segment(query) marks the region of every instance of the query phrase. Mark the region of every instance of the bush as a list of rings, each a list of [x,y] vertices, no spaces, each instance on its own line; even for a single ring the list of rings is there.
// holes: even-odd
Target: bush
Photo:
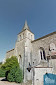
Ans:
[[[19,64],[16,56],[12,56],[11,58],[6,59],[6,62],[0,67],[5,71],[6,69],[5,78],[6,76],[6,80],[9,72],[10,72],[11,68],[15,67],[19,67]]]
[[[2,69],[5,70],[10,71],[11,68],[15,66],[19,66],[19,64],[16,56],[12,56],[11,58],[7,58],[5,63],[2,65]]]
[[[5,77],[5,71],[0,68],[0,77]]]
[[[13,82],[21,83],[23,80],[22,70],[18,67],[13,67],[8,74],[7,79],[8,81]]]
[[[13,67],[8,74],[7,79],[8,81],[13,82],[15,81],[15,75],[17,68],[18,67]]]
[[[15,74],[15,78],[17,83],[21,83],[23,81],[23,77],[22,70],[19,68],[18,68]]]
[[[4,72],[5,70],[5,73],[3,77],[5,76],[8,81],[13,82],[21,83],[23,80],[23,76],[22,71],[19,66],[18,60],[17,60],[16,56],[12,56],[11,58],[6,59],[6,61],[1,67],[3,70]],[[1,71],[1,72],[2,72],[2,71]]]
[[[14,82],[15,81],[13,77],[10,73],[8,73],[8,77],[7,78],[9,82]]]

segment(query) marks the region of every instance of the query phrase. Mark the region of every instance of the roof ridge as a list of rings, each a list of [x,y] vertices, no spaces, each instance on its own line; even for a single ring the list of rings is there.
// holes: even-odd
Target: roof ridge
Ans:
[[[31,42],[34,42],[41,39],[45,38],[56,33],[56,31],[53,32],[48,34],[37,39]]]
[[[14,50],[15,48],[12,49],[7,51],[6,53],[7,53]]]

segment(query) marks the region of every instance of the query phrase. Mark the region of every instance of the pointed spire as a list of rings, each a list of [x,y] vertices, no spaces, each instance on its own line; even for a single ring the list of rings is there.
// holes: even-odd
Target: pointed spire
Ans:
[[[25,19],[25,23],[23,27],[21,32],[19,34],[24,31],[27,30],[31,32],[31,31],[28,25],[26,20]]]
[[[29,31],[29,28],[27,24],[27,22],[26,20],[24,26],[22,30],[28,29]]]
[[[25,21],[25,27],[27,27],[27,21]]]

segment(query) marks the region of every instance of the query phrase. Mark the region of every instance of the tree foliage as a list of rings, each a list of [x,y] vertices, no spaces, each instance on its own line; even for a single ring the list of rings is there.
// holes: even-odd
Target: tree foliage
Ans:
[[[7,79],[7,80],[11,82],[15,81],[15,74],[17,70],[17,67],[13,67],[8,74]]]
[[[13,56],[10,58],[6,59],[6,62],[2,65],[2,69],[8,71],[10,71],[11,68],[17,66],[15,67],[19,66],[18,61],[16,57],[17,56]]]
[[[5,77],[5,71],[0,68],[0,77]]]
[[[13,68],[12,68],[8,74],[7,80],[11,82],[15,82],[20,83],[23,81],[23,76],[22,71],[18,66],[17,68],[15,67]]]
[[[2,63],[1,61],[0,64],[0,68],[2,64]]]
[[[19,67],[19,64],[16,56],[12,56],[11,58],[7,58],[5,63],[3,64],[1,68],[6,71],[5,74],[6,80],[9,72],[10,72],[11,68],[15,67]]]
[[[12,56],[11,58],[6,59],[6,61],[2,66],[1,68],[4,72],[5,70],[5,76],[8,81],[13,82],[13,81],[19,83],[21,83],[23,81],[23,77],[22,70],[21,70],[16,56]]]
[[[17,83],[21,83],[23,80],[23,74],[21,69],[19,68],[18,68],[15,74],[15,78]]]

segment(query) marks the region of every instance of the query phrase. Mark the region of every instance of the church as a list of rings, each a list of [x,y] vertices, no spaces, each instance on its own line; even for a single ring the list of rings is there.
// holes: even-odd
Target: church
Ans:
[[[34,33],[32,33],[26,21],[22,29],[22,30],[17,36],[17,40],[15,44],[15,48],[10,50],[6,52],[6,59],[11,57],[12,56],[17,56],[18,60],[19,63],[21,68],[22,68],[23,71],[24,81],[29,80],[33,79],[32,78],[32,69],[29,73],[27,69],[27,68],[30,66],[28,65],[33,66],[33,62],[34,62],[34,66],[39,67],[44,67],[42,68],[49,67],[53,67],[53,73],[56,74],[56,31],[54,32],[39,38],[35,40],[34,35]]]

